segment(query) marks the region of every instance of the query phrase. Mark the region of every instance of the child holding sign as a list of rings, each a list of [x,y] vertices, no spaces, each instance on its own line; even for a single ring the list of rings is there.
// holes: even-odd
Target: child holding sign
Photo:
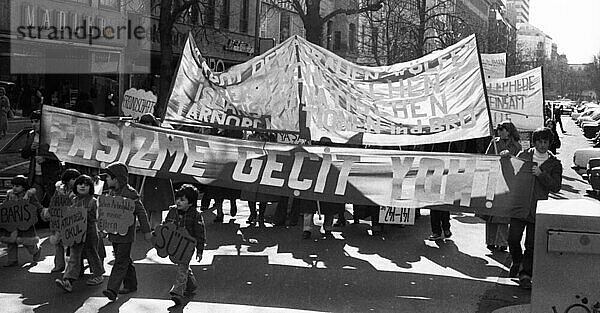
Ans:
[[[115,259],[106,290],[102,293],[112,301],[116,300],[118,294],[127,294],[137,290],[137,279],[135,269],[130,254],[132,245],[135,238],[135,221],[127,227],[127,232],[123,235],[116,233],[109,233],[109,239],[113,245],[113,250]],[[145,208],[141,202],[138,192],[128,183],[128,169],[125,164],[119,162],[111,164],[104,170],[107,184],[110,189],[108,196],[121,197],[135,201],[133,213],[134,217],[139,221],[140,229],[144,235],[146,240],[150,241],[152,238],[150,227]],[[123,288],[120,287],[123,283]]]
[[[165,220],[165,223],[173,223],[176,227],[176,229],[187,233],[196,239],[196,257],[197,261],[201,261],[206,237],[204,221],[201,215],[197,210],[198,191],[193,185],[185,184],[175,192],[176,197],[175,206],[171,206]],[[183,298],[184,294],[193,292],[197,287],[197,282],[191,269],[188,262],[182,262],[177,264],[176,279],[170,291],[171,299],[178,305],[183,302]]]
[[[72,282],[78,279],[81,271],[81,267],[82,253],[85,251],[93,276],[85,282],[88,285],[98,285],[102,283],[104,270],[103,265],[100,261],[97,250],[98,244],[97,217],[97,203],[94,197],[94,184],[91,177],[87,175],[81,175],[74,181],[74,192],[76,195],[73,201],[75,207],[85,207],[87,214],[87,220],[85,232],[85,240],[73,244],[70,251],[70,255],[63,278],[55,280],[56,284],[67,292],[72,292]]]
[[[8,263],[3,266],[10,267],[18,265],[18,245],[21,244],[27,249],[32,256],[33,262],[39,261],[41,256],[41,250],[38,246],[39,238],[36,233],[35,226],[33,225],[25,230],[15,230],[9,233],[3,229],[0,229],[0,241],[7,243],[7,255]],[[29,189],[29,184],[27,178],[21,174],[11,179],[12,189],[7,192],[7,197],[6,201],[26,200],[34,207],[38,214],[43,209],[37,197],[34,189]]]

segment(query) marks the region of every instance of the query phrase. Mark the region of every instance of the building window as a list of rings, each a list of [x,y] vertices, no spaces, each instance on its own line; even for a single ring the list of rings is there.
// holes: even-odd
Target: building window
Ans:
[[[84,4],[91,5],[91,0],[70,0],[72,1]]]
[[[209,0],[206,2],[205,11],[205,16],[204,25],[211,27],[215,26],[214,25],[215,19],[215,0]]]
[[[280,15],[280,30],[279,28],[280,36],[280,42],[282,42],[286,40],[286,39],[290,37],[290,24],[291,26],[290,19],[291,17],[288,11],[282,11]]]
[[[339,31],[335,31],[334,33],[333,50],[334,51],[340,50],[341,48],[341,32]]]
[[[222,0],[222,5],[220,15],[220,28],[225,29],[229,29],[230,6],[230,1],[228,0]]]
[[[109,8],[117,10],[119,10],[120,6],[120,0],[99,0],[99,7]],[[78,2],[82,2],[86,3],[87,1],[89,4],[89,0],[82,0],[80,1],[78,0]]]
[[[356,25],[352,23],[350,23],[349,26],[349,31],[348,38],[349,48],[351,51],[355,51],[357,47],[356,40],[357,42],[356,33]]]
[[[244,33],[248,33],[249,15],[249,0],[242,0],[241,6],[240,21],[240,32]]]
[[[371,43],[371,49],[372,53],[376,55],[377,53],[378,32],[378,27],[372,27],[370,45]]]
[[[329,50],[331,50],[331,46],[333,27],[333,23],[332,21],[328,21],[327,23],[326,36],[326,48]]]
[[[366,31],[366,27],[365,25],[361,25],[361,37],[360,41],[361,45],[361,50],[365,48],[365,43]]]

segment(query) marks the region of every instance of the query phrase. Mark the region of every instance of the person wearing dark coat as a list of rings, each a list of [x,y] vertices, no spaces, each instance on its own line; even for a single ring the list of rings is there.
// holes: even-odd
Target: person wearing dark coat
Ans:
[[[512,122],[508,121],[504,121],[499,123],[496,129],[497,137],[493,138],[488,147],[485,154],[499,155],[502,157],[516,156],[522,149],[522,148],[519,142],[520,136],[518,131]],[[510,221],[509,217],[489,216],[481,216],[486,222],[486,246],[491,252],[498,251],[505,251],[508,245],[507,239],[508,237],[508,225]]]
[[[514,212],[515,216],[510,219],[508,243],[512,262],[509,273],[509,277],[518,277],[520,287],[530,290],[532,282],[536,207],[538,200],[547,200],[550,192],[556,192],[560,191],[562,183],[562,174],[563,170],[561,162],[548,149],[552,141],[552,133],[550,129],[546,128],[540,128],[533,132],[532,139],[533,147],[518,154],[517,157],[535,164],[532,168],[534,178],[533,187],[529,204],[524,206],[518,207]],[[526,234],[525,241],[525,251],[523,252],[521,245],[524,230]]]
[[[84,92],[82,92],[79,96],[79,100],[71,109],[71,110],[82,113],[91,114],[95,114],[95,111],[94,106],[92,102],[88,93]]]

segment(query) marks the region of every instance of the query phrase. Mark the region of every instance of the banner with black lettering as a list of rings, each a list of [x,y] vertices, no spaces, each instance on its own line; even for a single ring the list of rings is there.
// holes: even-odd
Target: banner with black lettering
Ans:
[[[299,132],[301,138],[315,140],[327,137],[333,142],[384,146],[415,145],[483,137],[490,135],[490,125],[475,35],[473,35],[449,47],[409,62],[379,67],[360,66],[344,59],[324,48],[313,44],[300,37],[292,37],[264,54],[221,73],[212,73],[191,37],[186,44],[168,103],[166,119],[184,122],[195,122],[223,126],[235,126],[293,132]]]
[[[506,53],[497,53],[495,54],[481,54],[481,62],[484,73],[485,78],[487,82],[491,78],[506,78]]]
[[[130,173],[226,187],[254,192],[332,202],[401,207],[428,207],[450,210],[474,212],[490,215],[510,216],[510,209],[523,201],[527,202],[532,182],[531,165],[517,159],[501,159],[497,156],[448,153],[435,153],[332,147],[291,145],[250,141],[191,133],[108,119],[44,105],[42,120],[42,140],[61,161],[99,168],[103,168],[112,162],[119,161],[128,165]],[[512,189],[520,191],[517,195],[510,193]],[[518,198],[521,193],[527,198]],[[103,206],[100,198],[100,212]]]
[[[507,78],[486,80],[490,108],[493,122],[497,124],[502,121],[509,120],[521,131],[532,131],[544,125],[543,112],[544,101],[541,66],[529,71],[513,76]]]
[[[259,129],[287,130],[298,132],[298,88],[292,88],[296,82],[296,55],[294,41],[288,40],[262,55],[242,64],[231,67],[228,71],[220,73],[213,72],[201,54],[191,35],[185,44],[168,102],[165,119],[191,123],[198,123],[221,127],[241,127]]]

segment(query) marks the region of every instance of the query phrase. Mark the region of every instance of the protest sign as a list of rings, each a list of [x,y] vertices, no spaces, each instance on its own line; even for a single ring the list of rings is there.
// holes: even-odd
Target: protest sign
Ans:
[[[542,79],[542,69],[539,67],[512,77],[497,79],[491,79],[487,80],[487,90],[493,123],[497,124],[505,120],[509,120],[521,131],[532,131],[544,125],[543,110],[544,103]]]
[[[165,116],[168,121],[197,122],[219,126],[245,127],[260,130],[268,129],[277,131],[298,132],[302,139],[315,140],[326,137],[337,143],[389,146],[424,144],[490,136],[489,120],[475,36],[473,35],[449,47],[409,62],[382,67],[368,67],[354,64],[319,46],[313,44],[300,37],[294,36],[262,55],[235,66],[223,73],[212,73],[191,37],[187,39]],[[264,123],[255,119],[266,118]]]
[[[77,243],[85,242],[87,227],[87,210],[84,206],[74,205],[64,209],[62,212],[62,216],[60,220],[60,238],[64,246],[71,246]]]
[[[134,224],[134,216],[135,202],[133,200],[118,196],[109,196],[103,195],[98,197],[98,226],[99,230],[108,233],[124,235],[128,233],[128,228]]]
[[[154,244],[158,255],[163,258],[168,256],[171,261],[176,264],[189,264],[196,247],[196,239],[189,235],[189,233],[184,229],[179,229],[172,223],[165,223],[167,224],[160,225],[155,228],[154,235]]]
[[[38,222],[38,216],[37,207],[33,205],[27,200],[8,200],[1,204],[0,205],[0,228],[10,232],[17,230],[21,230],[25,231]]]
[[[506,78],[506,53],[497,53],[495,54],[481,54],[481,61],[484,75],[487,82],[490,78]]]
[[[154,107],[157,101],[157,97],[150,91],[139,90],[132,88],[125,92],[121,105],[121,109],[124,116],[130,116],[137,121],[143,114],[148,113],[154,113]]]
[[[72,205],[72,201],[70,197],[66,195],[63,195],[56,193],[51,198],[48,211],[50,216],[49,224],[51,232],[60,232],[60,227],[61,223],[62,213],[64,211]]]
[[[416,208],[406,208],[390,206],[380,206],[379,218],[379,222],[383,224],[411,225],[414,225],[415,221]]]
[[[486,215],[509,216],[512,198],[508,187],[514,174],[509,175],[509,169],[520,169],[524,161],[510,158],[511,167],[501,168],[500,156],[453,153],[436,153],[336,147],[302,146],[258,142],[146,127],[139,124],[122,122],[52,107],[44,107],[42,140],[61,161],[99,168],[117,161],[124,162],[132,174],[163,178],[282,196],[332,202],[403,207],[441,207],[438,209],[471,212],[484,211]],[[529,189],[531,185],[524,185],[522,190]]]

